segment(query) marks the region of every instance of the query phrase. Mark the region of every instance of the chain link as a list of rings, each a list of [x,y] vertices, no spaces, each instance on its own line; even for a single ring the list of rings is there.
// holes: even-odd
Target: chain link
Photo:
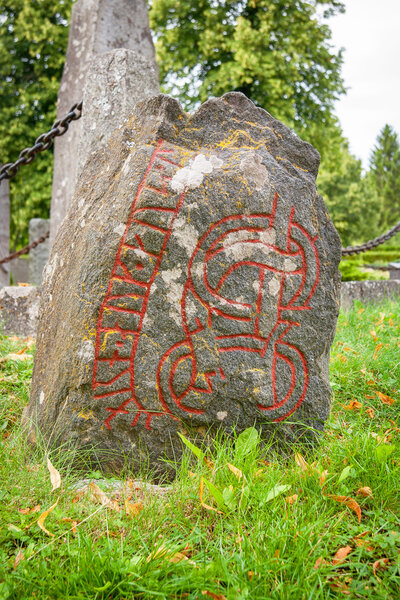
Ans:
[[[66,133],[72,121],[81,119],[83,102],[82,101],[73,105],[65,117],[54,122],[50,131],[42,134],[36,139],[33,146],[23,149],[20,153],[16,162],[4,164],[0,169],[0,184],[3,179],[9,179],[15,176],[18,170],[21,165],[30,164],[34,159],[37,153],[44,151],[50,148],[55,138]],[[49,238],[50,232],[47,233],[20,250],[11,254],[0,260],[0,265],[7,263],[16,258],[27,253]]]
[[[4,179],[9,179],[15,176],[20,166],[24,164],[30,164],[38,153],[46,150],[50,148],[55,138],[64,134],[68,129],[71,122],[80,118],[82,114],[82,107],[83,103],[82,101],[73,105],[65,117],[54,122],[50,131],[42,134],[36,139],[34,145],[31,147],[26,148],[21,151],[16,162],[4,164],[0,169],[0,182]]]
[[[400,220],[395,226],[380,236],[376,238],[358,246],[350,246],[342,249],[342,256],[355,255],[362,253],[377,247],[392,238],[396,233],[400,232]]]
[[[16,252],[11,254],[4,258],[0,260],[0,265],[4,264],[22,255],[29,253],[29,251],[33,249],[43,242],[49,237],[50,233],[51,232],[48,232],[30,244],[26,246],[20,250]]]

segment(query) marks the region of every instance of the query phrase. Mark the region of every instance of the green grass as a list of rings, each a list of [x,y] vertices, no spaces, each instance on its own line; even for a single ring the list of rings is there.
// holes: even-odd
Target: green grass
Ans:
[[[21,410],[27,404],[32,362],[5,358],[27,344],[3,336],[0,341],[0,516],[0,599],[87,599],[170,598],[285,599],[366,598],[387,600],[399,598],[400,582],[400,446],[399,441],[400,305],[388,302],[377,307],[357,308],[340,315],[337,335],[332,349],[331,378],[334,394],[332,413],[318,447],[307,454],[298,447],[283,458],[262,447],[251,429],[234,442],[220,439],[203,455],[188,449],[171,490],[147,492],[128,486],[126,496],[138,515],[126,515],[123,495],[107,491],[105,480],[97,481],[116,502],[110,507],[103,507],[91,493],[79,496],[73,486],[84,474],[70,471],[73,455],[65,448],[49,457],[62,476],[62,487],[52,492],[44,441],[33,449],[27,443],[19,425]],[[39,529],[37,518],[59,500],[43,524],[54,537]],[[332,496],[343,496],[357,501],[361,511],[360,523],[353,503],[348,506]],[[352,549],[343,562],[334,565],[335,552],[348,546]],[[357,489],[371,487],[372,497],[358,495]],[[373,570],[374,563],[382,558],[384,569]],[[199,495],[200,484],[203,490],[203,507]],[[226,463],[233,464],[239,471],[230,470]],[[39,505],[37,512],[25,512]],[[16,565],[18,554],[24,558]]]

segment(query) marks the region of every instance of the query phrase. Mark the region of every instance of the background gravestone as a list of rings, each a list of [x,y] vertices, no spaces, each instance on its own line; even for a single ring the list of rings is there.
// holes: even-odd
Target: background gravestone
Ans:
[[[44,275],[41,313],[30,403],[25,415],[34,437],[35,424],[50,441],[109,450],[102,463],[117,469],[127,461],[136,466],[143,461],[162,471],[161,457],[180,458],[179,430],[192,438],[221,428],[240,431],[255,424],[265,437],[277,431],[289,441],[304,433],[304,425],[322,429],[330,408],[329,355],[339,309],[341,242],[315,185],[319,162],[318,152],[241,94],[233,93],[207,101],[194,115],[185,114],[177,102],[163,95],[139,104],[131,120],[115,133],[106,148],[88,161],[67,220],[63,223]]]
[[[158,88],[158,74],[153,43],[149,27],[147,5],[145,0],[78,0],[73,6],[69,34],[67,55],[57,101],[57,119],[64,117],[73,104],[81,101],[89,67],[93,59],[116,48],[123,48],[136,51],[143,59],[149,62],[155,75],[153,84]],[[51,214],[50,245],[53,244],[57,231],[67,211],[76,186],[79,167],[78,158],[78,150],[82,133],[85,128],[85,114],[90,113],[91,105],[86,103],[81,120],[72,123],[67,133],[55,140]],[[148,82],[144,85],[140,76],[131,89],[133,97],[129,105],[131,109],[142,88],[148,89]],[[116,123],[112,120],[108,135],[114,130]],[[80,159],[85,161],[87,157],[80,151]],[[107,89],[104,88],[103,96]]]
[[[49,240],[47,239],[34,248],[29,251],[29,265],[30,283],[38,287],[41,283],[43,270],[49,258]],[[29,242],[30,244],[45,235],[49,230],[49,226],[50,224],[48,219],[36,218],[29,221]]]

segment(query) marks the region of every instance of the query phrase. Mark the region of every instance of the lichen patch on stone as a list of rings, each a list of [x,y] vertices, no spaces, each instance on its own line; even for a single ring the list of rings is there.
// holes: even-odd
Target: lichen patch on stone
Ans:
[[[223,161],[213,154],[209,159],[204,154],[200,154],[190,161],[188,165],[178,170],[171,180],[170,184],[172,189],[177,193],[181,193],[186,189],[195,189],[201,185],[206,174],[210,174],[214,169],[222,166]]]

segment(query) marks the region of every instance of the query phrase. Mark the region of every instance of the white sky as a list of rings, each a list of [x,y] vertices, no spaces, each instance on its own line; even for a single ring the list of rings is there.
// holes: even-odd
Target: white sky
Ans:
[[[332,40],[335,46],[345,48],[343,68],[342,72],[348,92],[336,105],[336,111],[345,135],[350,140],[350,149],[357,157],[362,159],[364,169],[368,167],[369,157],[377,136],[384,125],[389,122],[400,135],[400,0],[345,0],[346,14],[330,18],[328,22],[333,34]]]

